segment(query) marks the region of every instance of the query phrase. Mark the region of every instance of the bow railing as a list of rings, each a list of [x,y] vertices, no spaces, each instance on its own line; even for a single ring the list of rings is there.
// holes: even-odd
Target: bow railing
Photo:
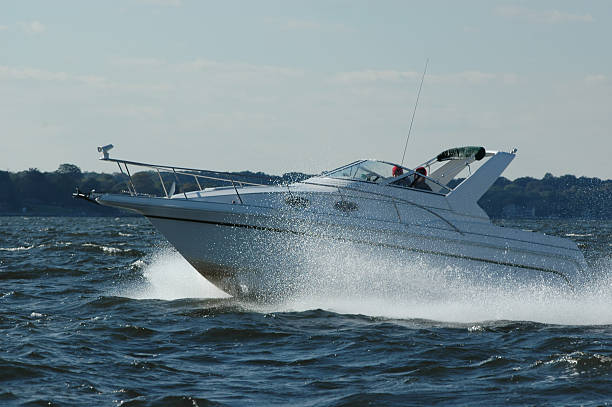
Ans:
[[[116,163],[121,173],[126,177],[127,191],[132,196],[142,195],[151,196],[151,192],[139,192],[130,167],[144,168],[156,172],[159,178],[161,189],[166,198],[175,198],[182,193],[185,199],[189,199],[187,192],[199,191],[203,191],[208,187],[218,187],[226,182],[229,187],[233,188],[240,203],[242,203],[242,199],[239,192],[239,188],[246,186],[266,186],[266,184],[252,182],[243,180],[249,175],[237,175],[233,173],[174,166],[154,164],[120,159],[110,158],[108,151],[112,148],[112,144],[102,147],[98,147],[98,151],[104,153],[100,160]],[[190,189],[188,191],[186,187],[188,178],[195,182],[189,185]],[[177,185],[180,192],[176,195]],[[171,182],[170,186],[166,185]]]

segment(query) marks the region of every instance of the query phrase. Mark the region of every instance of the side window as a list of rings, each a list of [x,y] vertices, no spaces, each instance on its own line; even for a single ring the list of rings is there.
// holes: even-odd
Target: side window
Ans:
[[[353,178],[364,181],[376,182],[382,178],[380,175],[374,172],[369,170],[363,166],[359,166]]]

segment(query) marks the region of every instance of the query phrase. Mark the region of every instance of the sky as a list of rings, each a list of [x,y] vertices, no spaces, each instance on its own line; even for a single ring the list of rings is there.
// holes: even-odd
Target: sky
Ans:
[[[565,174],[612,179],[612,51],[612,1],[332,1],[240,1],[150,0],[68,1],[0,0],[0,170],[19,171],[31,168],[54,172],[61,163],[74,163],[85,171],[114,172],[118,168],[98,160],[97,146],[113,143],[112,157],[146,162],[225,171],[249,170],[280,174],[291,171],[318,173],[361,158],[376,158],[398,163],[401,159],[425,62],[429,60],[404,163],[412,168],[450,147],[479,144],[490,150],[518,150],[517,157],[504,174],[508,178]]]

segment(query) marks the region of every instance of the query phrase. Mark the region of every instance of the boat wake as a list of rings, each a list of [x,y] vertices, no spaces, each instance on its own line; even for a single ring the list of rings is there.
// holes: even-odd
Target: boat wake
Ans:
[[[301,252],[305,259],[301,263],[300,276],[290,296],[279,296],[280,300],[269,303],[254,302],[248,307],[257,312],[299,312],[316,309],[322,309],[343,314],[357,314],[395,319],[421,319],[444,322],[465,323],[506,320],[569,325],[595,325],[612,324],[612,258],[601,260],[594,271],[598,277],[571,293],[544,284],[527,286],[503,279],[486,278],[477,280],[465,277],[474,271],[450,267],[436,267],[418,259],[407,265],[386,256],[360,252],[357,248],[346,248],[339,254],[336,248],[327,250],[318,246],[316,256]],[[136,299],[225,298],[230,297],[207,281],[172,248],[162,250],[150,258],[142,269],[144,281],[121,295]]]
[[[502,320],[525,321],[570,325],[591,325],[612,324],[612,257],[600,262],[596,267],[591,280],[572,292],[557,285],[524,283],[513,279],[500,277],[493,272],[489,276],[486,269],[440,266],[433,265],[423,257],[408,264],[390,258],[383,253],[364,253],[354,248],[345,248],[341,254],[333,249],[326,254],[318,248],[316,256],[312,255],[307,263],[308,284],[302,291],[283,303],[287,310],[301,311],[320,308],[340,313],[359,314],[399,319],[423,319],[436,321],[465,323]]]

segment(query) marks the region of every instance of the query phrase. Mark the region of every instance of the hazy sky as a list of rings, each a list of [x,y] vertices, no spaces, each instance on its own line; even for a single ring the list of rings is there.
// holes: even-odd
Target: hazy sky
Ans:
[[[320,172],[360,158],[377,158],[400,162],[421,75],[427,57],[430,61],[405,161],[411,167],[452,146],[481,145],[494,150],[519,149],[517,157],[504,175],[508,177],[574,174],[612,179],[612,1],[606,1],[234,1],[148,0],[102,1],[0,1],[0,169],[15,171],[35,167],[49,172],[62,163],[73,163],[85,170],[112,172],[117,168],[98,161],[97,145],[114,143],[113,157],[218,170],[259,170],[277,174],[289,171]]]

